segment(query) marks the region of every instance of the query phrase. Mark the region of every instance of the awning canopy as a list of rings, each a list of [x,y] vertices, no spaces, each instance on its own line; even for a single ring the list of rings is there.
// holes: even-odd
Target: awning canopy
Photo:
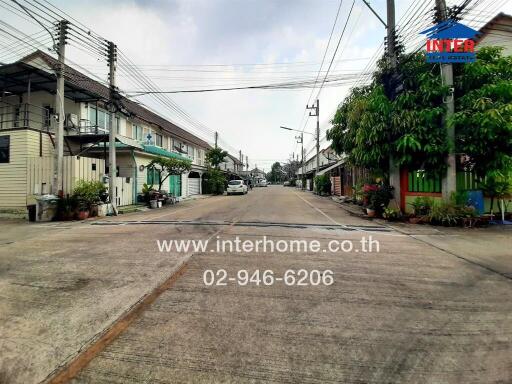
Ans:
[[[319,171],[317,175],[322,175],[331,170],[344,164],[344,160],[340,160],[334,164],[320,171]]]
[[[47,71],[35,67],[22,62],[17,62],[0,66],[0,91],[6,93],[6,95],[12,94],[19,95],[28,92],[29,86],[31,92],[43,91],[51,94],[55,94],[56,88],[56,75]],[[98,94],[87,90],[79,86],[68,81],[65,81],[64,91],[65,97],[77,101],[88,101],[102,99]]]
[[[182,160],[190,160],[189,158],[181,155],[177,153],[171,152],[159,147],[152,145],[143,145],[143,148],[144,152],[164,157],[181,159]]]

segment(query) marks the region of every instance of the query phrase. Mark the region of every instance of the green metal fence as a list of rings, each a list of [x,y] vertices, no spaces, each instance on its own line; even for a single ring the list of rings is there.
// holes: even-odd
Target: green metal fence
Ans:
[[[459,191],[474,190],[479,189],[479,183],[481,182],[474,173],[470,172],[457,172],[456,177],[456,181],[457,191]]]
[[[433,176],[429,175],[429,176],[423,171],[420,170],[416,171],[408,171],[408,192],[433,193],[441,193],[441,177],[437,175]]]

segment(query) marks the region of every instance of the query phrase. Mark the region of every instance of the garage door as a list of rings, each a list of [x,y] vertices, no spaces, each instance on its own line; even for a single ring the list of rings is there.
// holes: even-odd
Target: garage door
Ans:
[[[200,194],[200,178],[188,178],[188,189],[189,195],[196,195]]]

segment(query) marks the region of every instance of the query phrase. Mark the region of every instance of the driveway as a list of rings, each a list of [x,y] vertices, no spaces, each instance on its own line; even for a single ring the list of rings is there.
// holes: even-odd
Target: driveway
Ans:
[[[3,381],[29,383],[42,381],[59,366],[74,361],[74,383],[252,383],[256,382],[293,383],[461,383],[512,382],[512,314],[510,268],[510,232],[482,231],[430,232],[419,236],[349,215],[332,201],[290,188],[273,186],[254,190],[244,196],[221,196],[185,203],[169,209],[126,215],[93,223],[63,225],[7,245],[0,250],[0,340]],[[319,252],[215,250],[216,241],[256,241],[264,239],[279,241],[300,240],[319,241]],[[307,285],[287,284],[283,280],[267,285],[255,278],[243,286],[244,271],[251,275],[256,271],[272,271],[275,278],[284,277],[288,271],[306,270]],[[211,240],[205,251],[160,252],[156,240]],[[183,264],[182,273],[163,289],[129,323],[115,322],[166,280]],[[122,330],[96,348],[90,348],[108,327]],[[328,250],[330,242],[352,241],[353,249],[347,252]],[[311,284],[317,270],[321,279],[332,271],[333,284]],[[359,241],[370,238],[379,245],[373,252],[364,252]],[[211,270],[217,282],[221,275],[226,272],[225,285],[204,284]]]

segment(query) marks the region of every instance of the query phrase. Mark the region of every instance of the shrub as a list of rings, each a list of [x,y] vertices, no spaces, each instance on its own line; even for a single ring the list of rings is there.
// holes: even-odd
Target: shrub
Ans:
[[[107,189],[103,183],[99,181],[93,181],[79,180],[76,185],[73,191],[72,197],[76,200],[79,208],[85,210],[90,210],[91,205],[101,203],[102,196],[106,193]]]
[[[391,221],[397,220],[401,218],[401,212],[399,209],[391,208],[385,208],[383,214],[382,214],[385,219]]]
[[[389,203],[393,196],[392,192],[393,188],[390,186],[382,184],[366,184],[363,189],[364,202],[369,209],[375,210],[377,214],[381,215]]]
[[[209,192],[215,195],[219,195],[223,194],[225,189],[226,179],[225,175],[219,170],[214,168],[209,168],[207,176],[208,184],[207,182]]]
[[[325,174],[317,176],[316,176],[314,180],[316,192],[319,194],[323,195],[325,194],[329,195],[331,192],[331,183],[329,175]]]
[[[434,204],[433,199],[429,197],[425,196],[417,196],[412,203],[408,203],[413,207],[413,214],[416,216],[427,216],[429,215]]]
[[[433,205],[427,217],[429,222],[434,225],[455,226],[463,223],[465,219],[469,219],[477,217],[478,215],[474,207],[456,204],[455,199],[452,198],[452,202],[445,202],[443,201]]]

